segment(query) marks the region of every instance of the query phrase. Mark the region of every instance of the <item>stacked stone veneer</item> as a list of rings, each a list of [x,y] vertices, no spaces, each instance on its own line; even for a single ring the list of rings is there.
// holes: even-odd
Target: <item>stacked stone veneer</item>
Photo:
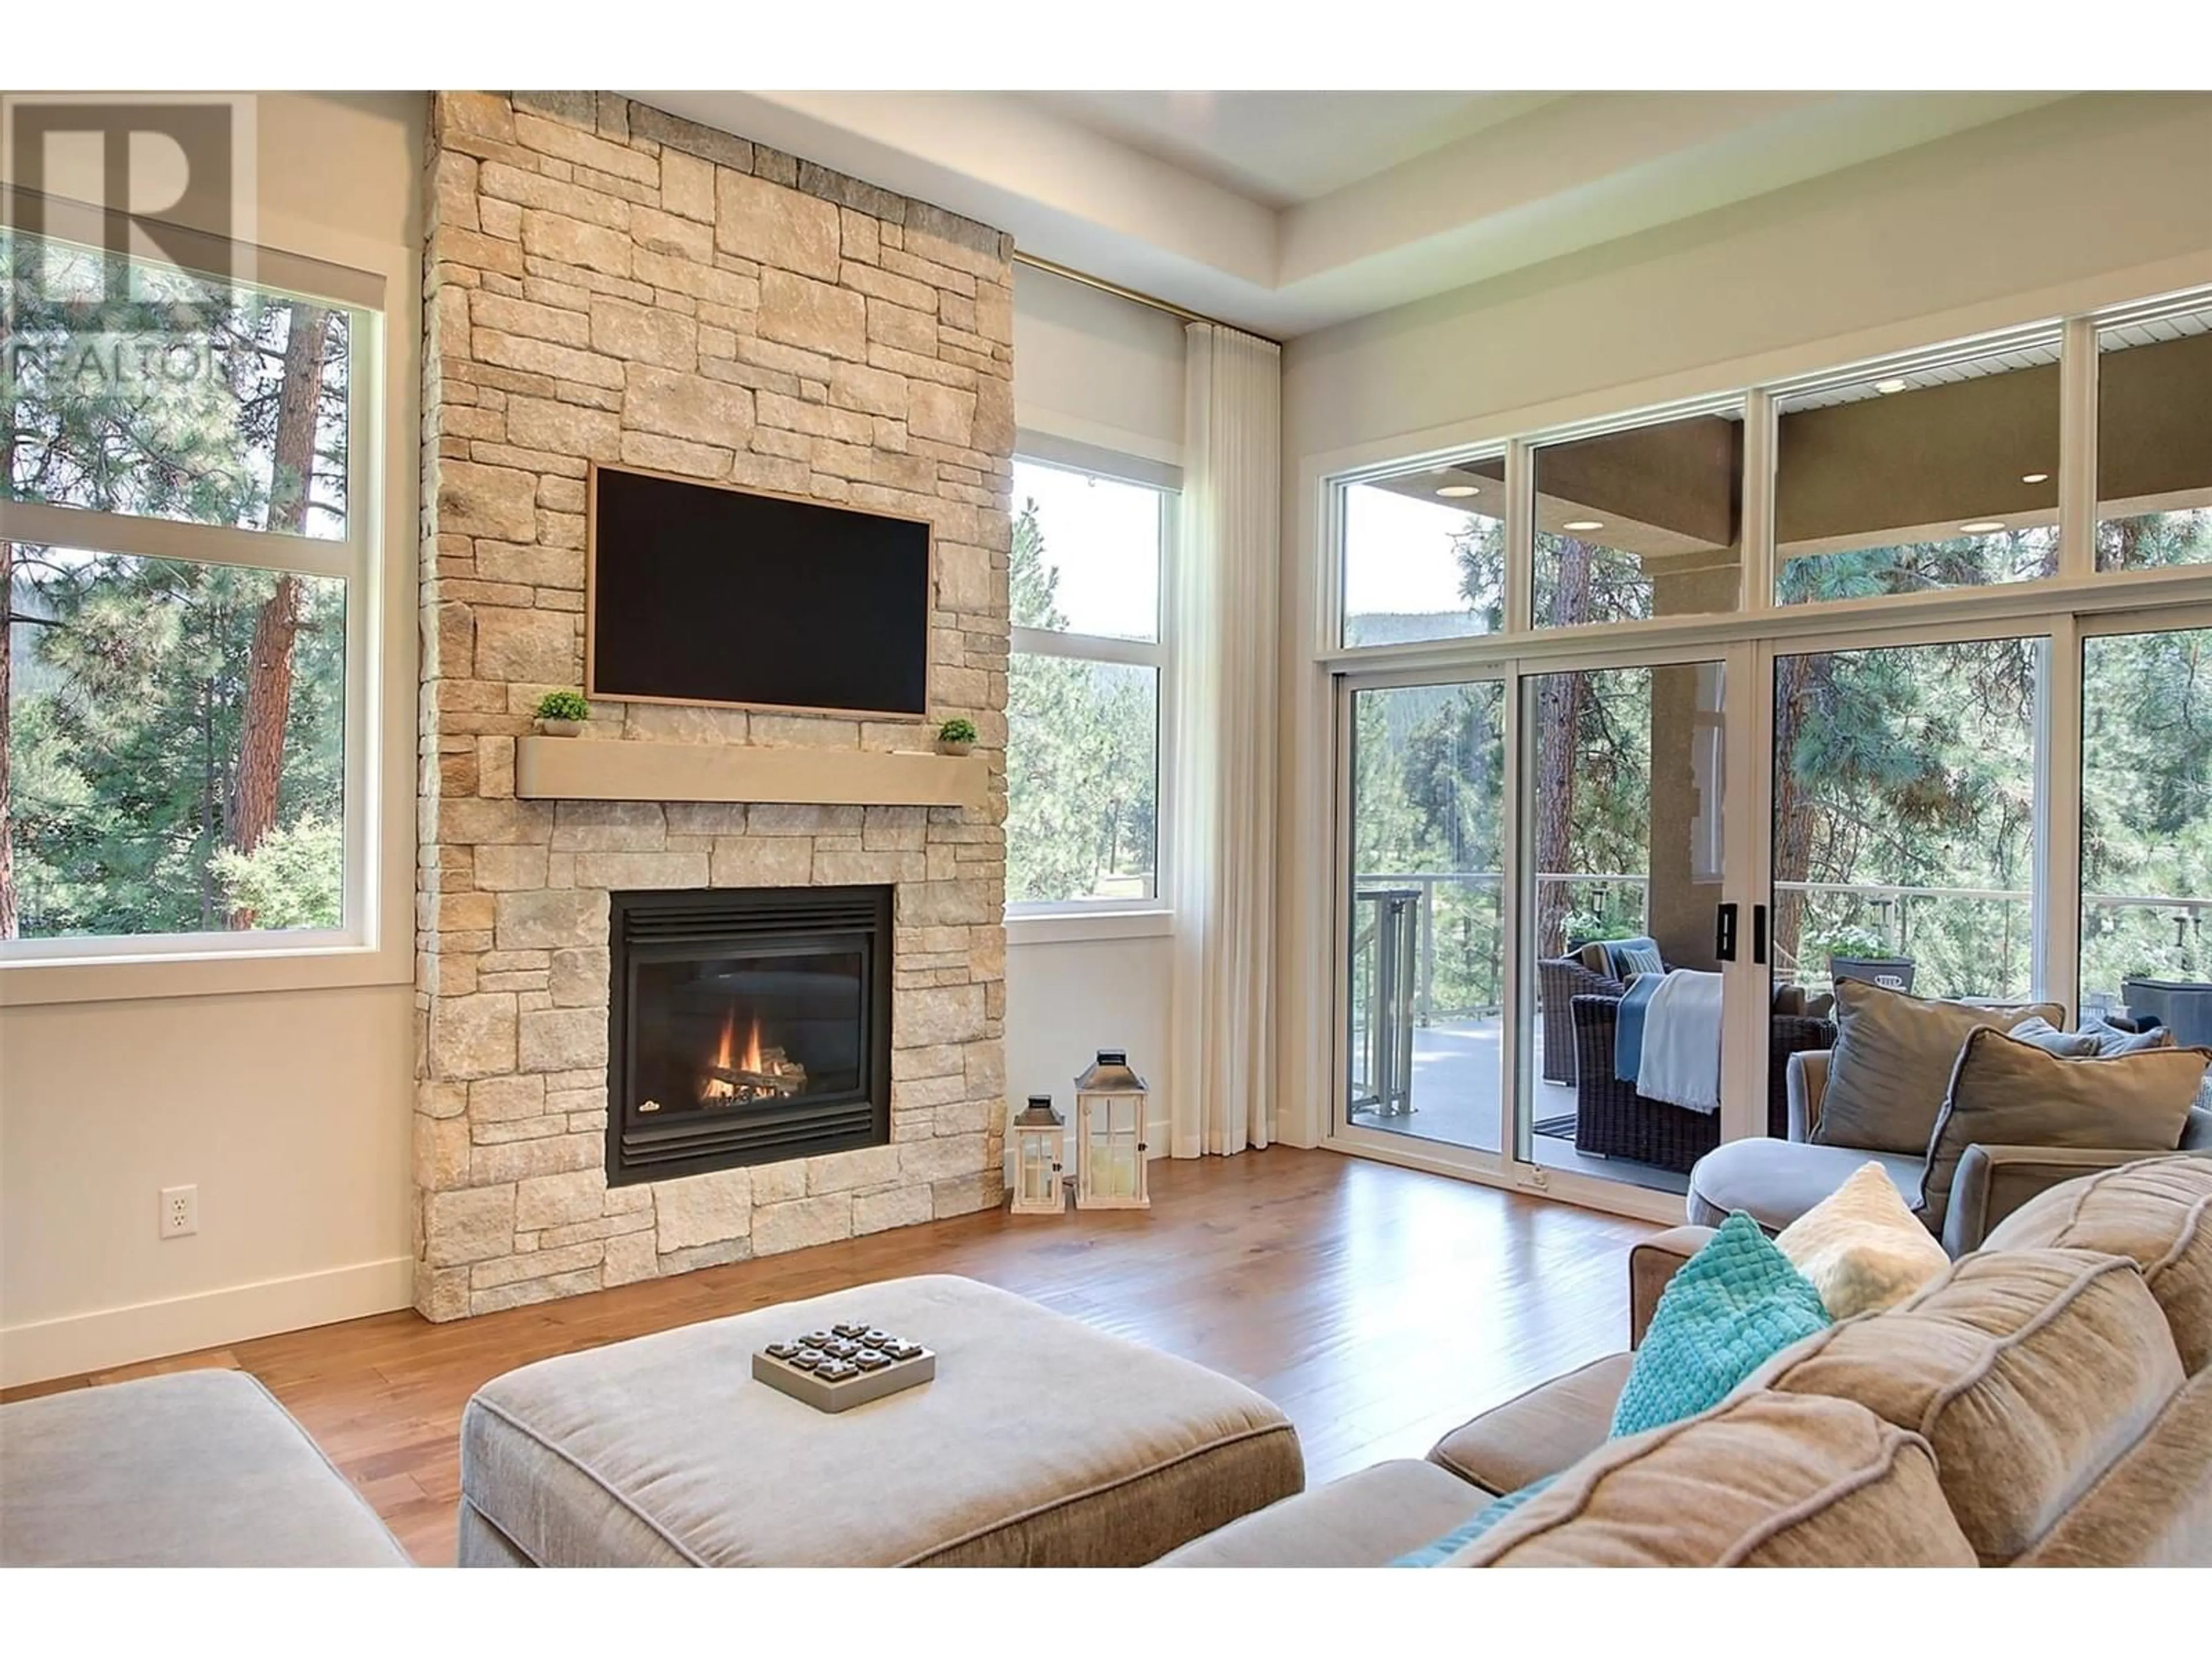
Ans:
[[[1001,1198],[1005,721],[1012,417],[1010,241],[994,230],[610,94],[447,94],[434,100],[428,183],[418,939],[417,1307],[444,1320],[988,1207]],[[582,684],[586,462],[613,462],[930,518],[936,559],[930,670],[933,718],[965,714],[977,726],[994,781],[988,809],[525,801],[514,797],[514,745],[544,690]],[[614,889],[896,884],[891,1144],[650,1185],[606,1186],[609,891]],[[888,749],[921,746],[924,727],[793,714],[599,702],[589,738]]]

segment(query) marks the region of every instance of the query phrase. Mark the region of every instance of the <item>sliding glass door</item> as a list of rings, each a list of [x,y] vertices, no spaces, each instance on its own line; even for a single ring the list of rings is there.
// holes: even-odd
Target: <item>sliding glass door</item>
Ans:
[[[2212,625],[2146,630],[2133,618],[2102,622],[2081,641],[2079,999],[2081,1014],[2164,1024],[2183,1044],[2212,1042],[2212,935],[2204,926],[2212,907]]]
[[[1347,678],[1340,693],[1341,854],[1338,1139],[1364,1148],[1560,1188],[1598,1182],[1678,1194],[1696,1158],[1722,1139],[1723,1110],[1747,1074],[1729,1048],[1740,999],[1758,994],[1741,919],[1758,893],[1729,866],[1729,687],[1749,673],[1748,652],[1724,656],[1533,668],[1510,662],[1479,678],[1381,675]]]
[[[1504,977],[1505,683],[1500,678],[1451,683],[1358,685],[1346,691],[1349,858],[1345,1009],[1347,1069],[1340,1123],[1353,1130],[1494,1155],[1501,1143]]]
[[[1523,1006],[1528,1108],[1516,1124],[1516,1157],[1527,1165],[1673,1193],[1684,1191],[1690,1164],[1721,1139],[1722,1106],[1738,1063],[1724,1040],[1729,971],[1743,955],[1744,895],[1729,890],[1729,662],[1719,658],[1559,669],[1524,675],[1520,696],[1530,782],[1521,934],[1533,971],[1533,995]]]

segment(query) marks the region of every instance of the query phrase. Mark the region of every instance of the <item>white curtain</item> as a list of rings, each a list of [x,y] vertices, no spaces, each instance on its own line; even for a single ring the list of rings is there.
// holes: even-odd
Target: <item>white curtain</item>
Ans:
[[[1172,1155],[1182,1158],[1268,1145],[1274,1098],[1271,1034],[1279,513],[1279,349],[1273,344],[1219,325],[1195,322],[1187,327],[1187,472],[1172,620],[1173,769],[1167,889],[1175,915],[1171,1076]]]

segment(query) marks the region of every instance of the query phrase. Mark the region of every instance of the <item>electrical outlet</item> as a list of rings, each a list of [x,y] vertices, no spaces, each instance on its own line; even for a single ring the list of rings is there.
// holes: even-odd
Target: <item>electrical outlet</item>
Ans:
[[[161,1189],[159,1237],[165,1239],[180,1237],[196,1234],[198,1230],[198,1194],[196,1184]]]

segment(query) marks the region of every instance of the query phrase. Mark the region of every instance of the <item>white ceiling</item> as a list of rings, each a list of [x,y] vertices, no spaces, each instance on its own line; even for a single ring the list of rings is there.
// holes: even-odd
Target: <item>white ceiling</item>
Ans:
[[[1538,107],[1561,94],[1528,92],[1129,91],[1026,93],[1019,96],[1050,112],[1278,210],[1308,202]]]
[[[1666,225],[2021,112],[2064,94],[1996,93],[636,93],[642,100],[1011,231],[1021,250],[1280,338],[1375,312]]]

